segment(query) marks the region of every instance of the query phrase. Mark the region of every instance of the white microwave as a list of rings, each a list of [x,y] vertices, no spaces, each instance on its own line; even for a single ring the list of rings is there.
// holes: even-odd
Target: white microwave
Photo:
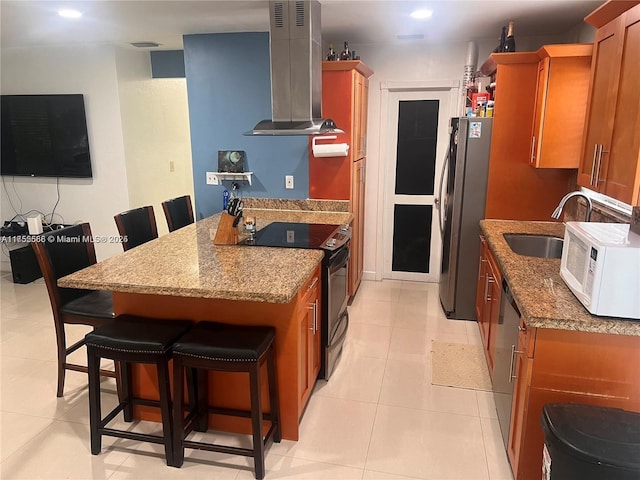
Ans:
[[[569,288],[591,314],[605,316],[640,319],[640,235],[630,232],[628,224],[595,223],[587,222],[567,222],[565,232],[561,263],[561,276]]]

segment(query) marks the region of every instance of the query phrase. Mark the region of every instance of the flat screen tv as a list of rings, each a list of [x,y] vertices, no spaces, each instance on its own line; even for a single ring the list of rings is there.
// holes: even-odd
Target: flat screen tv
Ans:
[[[10,176],[92,178],[92,173],[83,94],[60,94],[58,95],[2,95],[0,99],[1,103],[0,118],[1,140],[0,174]]]

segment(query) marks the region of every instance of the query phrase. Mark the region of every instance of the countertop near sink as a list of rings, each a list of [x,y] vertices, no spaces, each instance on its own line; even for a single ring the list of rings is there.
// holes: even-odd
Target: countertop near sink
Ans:
[[[510,287],[515,300],[527,325],[532,327],[627,335],[640,336],[640,321],[591,315],[577,299],[565,284],[560,275],[560,259],[549,259],[523,256],[513,253],[502,235],[506,233],[545,235],[564,237],[564,224],[555,222],[515,221],[507,220],[482,220],[479,225],[498,263],[503,275]]]
[[[323,252],[319,250],[237,246],[214,246],[213,241],[220,217],[216,214],[91,266],[60,279],[57,283],[63,287],[133,293],[276,303],[288,303],[323,258]],[[256,216],[259,229],[274,221],[284,221],[335,224],[349,223],[352,214],[345,212],[296,211],[258,209],[244,210]]]

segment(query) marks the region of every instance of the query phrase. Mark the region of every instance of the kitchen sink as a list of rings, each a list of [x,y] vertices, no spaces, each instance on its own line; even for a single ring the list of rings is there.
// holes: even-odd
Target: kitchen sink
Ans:
[[[562,254],[563,239],[558,237],[542,235],[516,234],[503,234],[507,243],[513,252],[520,255],[543,258],[561,258]]]

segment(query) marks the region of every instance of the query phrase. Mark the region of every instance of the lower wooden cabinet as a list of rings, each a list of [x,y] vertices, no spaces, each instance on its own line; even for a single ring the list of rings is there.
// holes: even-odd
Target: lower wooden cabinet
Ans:
[[[515,386],[512,407],[511,425],[507,451],[515,480],[527,480],[540,478],[544,437],[540,421],[543,406],[548,403],[576,403],[605,406],[640,412],[640,390],[637,385],[640,374],[640,337],[539,328],[521,330],[515,369]]]
[[[299,416],[301,416],[314,387],[320,369],[321,353],[321,329],[320,270],[319,267],[301,289],[299,294],[302,298],[298,304],[299,360],[298,380],[299,406]]]
[[[490,375],[493,376],[494,359],[495,355],[496,327],[499,321],[500,309],[502,275],[492,254],[484,238],[481,237],[480,257],[476,301],[476,315],[482,339]]]

